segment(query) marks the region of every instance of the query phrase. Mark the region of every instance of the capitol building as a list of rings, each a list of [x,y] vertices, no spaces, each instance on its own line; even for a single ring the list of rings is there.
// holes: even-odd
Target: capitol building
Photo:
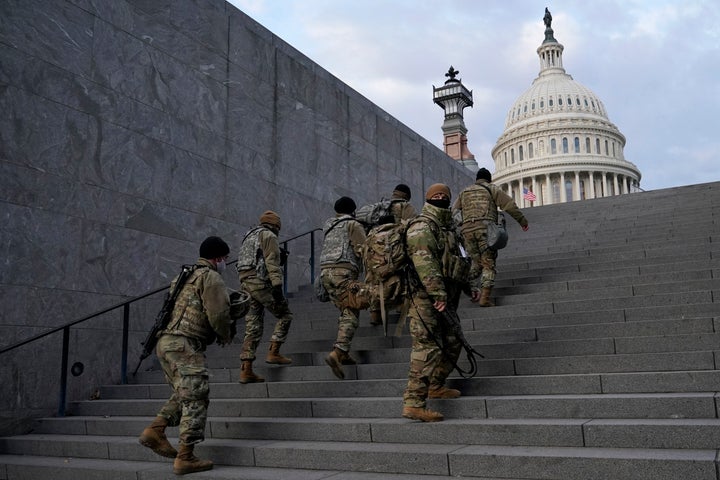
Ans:
[[[551,13],[545,9],[545,39],[537,50],[540,61],[540,71],[530,87],[518,97],[507,114],[504,130],[491,152],[494,163],[493,183],[502,188],[523,207],[545,205],[631,193],[639,191],[641,175],[636,165],[624,159],[625,137],[610,120],[603,104],[594,92],[574,80],[564,69],[562,58],[564,47],[554,37]],[[477,171],[477,163],[467,147],[467,137],[462,112],[465,107],[472,106],[472,93],[456,78],[457,72],[451,67],[444,86],[433,88],[433,101],[445,110],[445,122],[443,126],[445,152],[471,170]]]
[[[624,158],[625,137],[609,119],[603,103],[592,91],[574,80],[563,68],[562,55],[564,47],[554,37],[550,12],[546,9],[544,20],[546,28],[544,41],[537,51],[540,61],[540,73],[529,88],[519,96],[507,114],[504,131],[492,151],[495,168],[492,182],[501,187],[524,206],[543,205],[639,192],[641,173],[635,165]],[[536,198],[532,203],[527,198]]]

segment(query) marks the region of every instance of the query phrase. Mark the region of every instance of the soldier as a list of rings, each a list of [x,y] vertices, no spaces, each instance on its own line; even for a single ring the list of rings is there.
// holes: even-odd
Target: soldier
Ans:
[[[513,199],[498,187],[491,183],[492,177],[489,171],[481,167],[476,174],[476,183],[463,190],[453,206],[453,211],[462,213],[460,227],[466,249],[472,260],[472,265],[470,276],[472,283],[472,301],[479,302],[479,306],[484,307],[494,306],[490,296],[495,283],[497,251],[487,247],[487,229],[486,222],[498,222],[498,207],[514,218],[520,225],[523,231],[527,231],[529,227],[528,221]]]
[[[417,212],[414,206],[409,202],[411,198],[411,190],[406,184],[398,184],[393,190],[391,198],[391,214],[393,215],[395,223],[398,223],[403,220],[408,220],[417,216]]]
[[[368,308],[370,296],[365,286],[358,279],[362,265],[361,251],[366,238],[363,226],[353,218],[357,206],[352,198],[343,196],[335,202],[334,209],[337,216],[327,219],[324,225],[324,240],[320,260],[321,280],[334,304],[340,311],[338,322],[338,331],[333,350],[324,360],[340,380],[345,377],[342,365],[352,365],[357,363],[349,354],[353,337],[358,326],[359,309]]]
[[[383,217],[380,223],[388,223],[390,222],[399,223],[404,220],[409,220],[417,216],[417,212],[415,208],[409,201],[411,198],[411,190],[406,184],[398,184],[394,189],[391,196],[390,213],[392,219]],[[382,316],[379,302],[374,302],[370,307],[369,311],[370,319],[370,324],[374,326],[382,325]],[[365,278],[369,281],[373,280]]]
[[[287,336],[293,317],[283,293],[283,274],[281,266],[281,253],[277,237],[281,228],[281,220],[277,213],[267,210],[259,218],[260,224],[247,233],[242,242],[236,267],[242,287],[250,296],[250,307],[245,319],[245,334],[240,358],[241,362],[240,383],[244,384],[248,383],[263,382],[264,378],[254,373],[252,367],[257,347],[262,337],[264,329],[264,311],[266,307],[277,319],[265,361],[270,364],[285,365],[292,363],[291,359],[281,355],[279,351]]]
[[[445,382],[455,365],[462,349],[462,343],[441,312],[456,310],[461,292],[468,291],[467,276],[470,261],[461,257],[459,236],[456,232],[450,209],[451,194],[448,185],[435,184],[430,186],[426,194],[426,202],[419,216],[410,222],[407,231],[407,251],[419,279],[419,285],[415,285],[410,292],[409,328],[412,339],[412,346],[407,386],[403,396],[403,417],[426,422],[442,421],[444,415],[426,408],[427,398],[453,399],[462,395],[459,390],[445,387]]]
[[[215,340],[222,346],[230,343],[234,334],[234,324],[230,314],[230,298],[221,274],[224,269],[229,252],[229,246],[219,237],[211,236],[204,240],[200,246],[199,253],[200,258],[179,294],[172,311],[172,318],[158,340],[156,352],[167,381],[173,389],[173,394],[161,409],[156,418],[142,433],[139,442],[161,456],[174,459],[173,472],[178,475],[209,470],[214,466],[212,461],[199,459],[193,455],[194,446],[203,440],[209,401],[209,384],[206,358],[204,353],[207,345]],[[165,435],[165,427],[179,425],[179,452],[174,449]],[[177,278],[171,284],[172,289]]]

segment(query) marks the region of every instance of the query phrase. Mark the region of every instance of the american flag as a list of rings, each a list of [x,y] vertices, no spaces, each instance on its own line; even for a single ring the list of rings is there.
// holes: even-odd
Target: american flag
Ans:
[[[528,190],[527,188],[523,188],[523,198],[529,201],[533,202],[537,200],[536,196],[533,192]]]

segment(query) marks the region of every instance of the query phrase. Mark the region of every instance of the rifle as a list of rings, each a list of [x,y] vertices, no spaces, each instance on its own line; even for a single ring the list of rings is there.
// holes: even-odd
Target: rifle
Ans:
[[[143,360],[153,353],[158,341],[158,334],[167,327],[171,319],[173,309],[178,296],[187,280],[196,267],[195,265],[183,265],[179,275],[172,290],[166,294],[163,305],[157,315],[153,326],[142,343],[144,347],[141,353],[137,366],[133,372],[133,376],[135,376]]]
[[[466,352],[467,357],[470,367],[468,371],[462,370],[455,361],[454,367],[460,374],[464,378],[473,378],[477,372],[477,362],[476,355],[482,358],[486,358],[482,354],[473,348],[464,335],[461,325],[461,322],[456,310],[446,306],[445,310],[441,312],[437,312],[445,319],[452,331],[461,343],[463,348]],[[410,298],[412,298],[412,291],[423,287],[415,268],[410,269],[408,280],[410,289]],[[443,349],[442,343],[430,333],[431,336],[444,355],[447,355]],[[430,331],[422,318],[420,319],[429,333]]]
[[[477,362],[475,355],[479,356],[481,358],[486,358],[482,354],[473,348],[464,335],[459,318],[456,311],[457,310],[446,308],[443,312],[439,312],[449,324],[456,337],[459,339],[465,351],[470,367],[468,371],[464,371],[456,364],[454,365],[456,370],[460,373],[463,378],[473,378],[477,372]]]

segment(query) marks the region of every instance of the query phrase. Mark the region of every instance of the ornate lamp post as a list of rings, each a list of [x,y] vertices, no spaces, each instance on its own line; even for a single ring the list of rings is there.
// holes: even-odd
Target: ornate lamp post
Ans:
[[[445,117],[442,129],[444,136],[443,144],[445,153],[452,158],[458,161],[471,170],[476,171],[478,166],[474,156],[467,148],[467,129],[464,123],[463,114],[463,108],[473,105],[472,92],[465,87],[460,80],[455,77],[460,73],[452,66],[444,76],[448,77],[443,86],[437,88],[433,85],[433,101],[445,111]]]

